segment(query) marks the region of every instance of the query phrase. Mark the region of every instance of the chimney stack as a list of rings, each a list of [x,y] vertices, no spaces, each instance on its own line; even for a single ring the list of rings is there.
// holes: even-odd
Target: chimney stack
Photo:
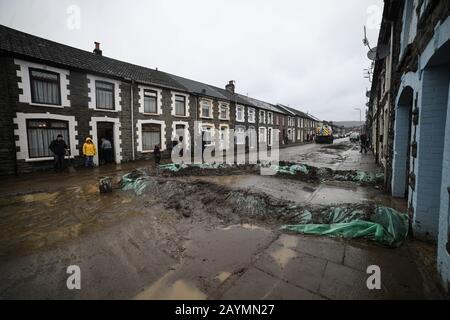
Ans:
[[[100,50],[100,43],[98,42],[94,42],[95,44],[95,50],[94,48],[93,53],[101,56],[102,54],[102,50]]]
[[[235,93],[235,82],[234,80],[230,80],[228,84],[225,87],[226,90],[233,94]]]

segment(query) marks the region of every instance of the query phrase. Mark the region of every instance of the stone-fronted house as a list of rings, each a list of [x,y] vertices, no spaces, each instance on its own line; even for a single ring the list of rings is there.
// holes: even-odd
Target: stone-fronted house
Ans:
[[[221,88],[167,73],[117,60],[104,56],[97,42],[93,52],[85,51],[18,31],[4,26],[0,26],[0,175],[16,174],[52,168],[52,155],[48,147],[57,134],[62,134],[70,149],[70,157],[74,165],[82,165],[82,146],[86,137],[91,137],[97,146],[101,138],[108,138],[112,143],[115,163],[151,158],[155,143],[160,145],[163,152],[167,154],[180,135],[186,136],[185,145],[191,149],[195,132],[212,137],[218,134],[224,147],[230,142],[227,138],[229,128],[237,132],[234,143],[254,147],[253,143],[261,140],[259,127],[265,127],[265,140],[273,129],[287,130],[288,123],[283,119],[289,117],[288,113],[272,104],[235,93],[235,85],[233,81]],[[255,129],[255,137],[246,138],[242,133],[251,128]],[[101,153],[94,158],[95,164],[100,164]],[[264,112],[265,118],[263,125],[259,117],[260,112]]]
[[[408,199],[408,211],[412,219],[412,226],[415,237],[437,242],[437,266],[444,286],[448,291],[450,280],[450,238],[449,234],[450,186],[450,21],[450,1],[416,0],[407,0],[399,1],[385,0],[383,19],[377,46],[386,45],[389,49],[389,56],[376,61],[370,95],[367,125],[371,138],[371,144],[377,159],[385,168],[386,186],[393,196]]]

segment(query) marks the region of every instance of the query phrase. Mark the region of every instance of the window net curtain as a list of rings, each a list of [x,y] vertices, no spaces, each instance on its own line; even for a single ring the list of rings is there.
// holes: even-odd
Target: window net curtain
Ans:
[[[145,151],[150,151],[154,149],[155,145],[160,144],[161,142],[161,127],[158,125],[143,125],[142,130],[142,150]]]
[[[51,142],[57,138],[58,134],[62,134],[63,138],[67,145],[69,145],[69,136],[67,126],[65,123],[52,123],[52,126],[49,128],[39,128],[38,126],[43,124],[36,121],[29,121],[29,127],[27,131],[28,135],[28,141],[29,157],[32,158],[46,157],[50,157],[54,156],[54,155],[49,148]]]
[[[146,97],[148,96],[144,97],[144,112],[147,113],[157,113],[156,98],[157,97]]]
[[[97,108],[113,110],[114,106],[113,85],[99,82],[97,82],[96,85],[96,102]]]
[[[39,80],[33,80],[32,83],[33,101],[37,103],[50,104],[60,104],[59,97],[60,93],[59,92],[59,85],[56,83]]]

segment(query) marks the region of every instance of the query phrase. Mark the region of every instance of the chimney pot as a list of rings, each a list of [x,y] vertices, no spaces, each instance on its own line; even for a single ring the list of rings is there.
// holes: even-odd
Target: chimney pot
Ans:
[[[235,92],[235,82],[234,80],[230,80],[228,84],[225,87],[226,90],[234,94]]]
[[[100,43],[98,42],[94,42],[95,44],[95,50],[94,48],[93,53],[98,55],[102,55],[102,50],[100,48]]]

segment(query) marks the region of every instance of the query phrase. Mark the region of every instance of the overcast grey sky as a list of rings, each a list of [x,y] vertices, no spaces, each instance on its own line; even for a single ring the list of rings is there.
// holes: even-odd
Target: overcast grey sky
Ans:
[[[99,41],[105,56],[153,68],[222,87],[231,79],[236,80],[236,91],[273,103],[281,103],[307,111],[325,120],[359,120],[359,112],[353,108],[363,108],[366,102],[365,91],[369,85],[368,80],[363,78],[363,69],[368,67],[370,63],[366,56],[367,48],[362,45],[363,25],[368,25],[368,39],[375,46],[379,31],[376,23],[382,11],[383,0],[290,0],[240,0],[150,0],[146,1],[130,0],[125,1],[5,0],[0,0],[0,24],[92,52],[94,41]]]

